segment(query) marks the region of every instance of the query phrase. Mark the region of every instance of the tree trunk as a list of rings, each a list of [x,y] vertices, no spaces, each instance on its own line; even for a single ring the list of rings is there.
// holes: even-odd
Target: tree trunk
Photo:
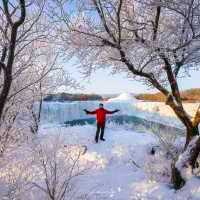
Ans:
[[[186,149],[177,160],[174,160],[172,164],[172,173],[171,180],[174,185],[175,189],[179,189],[183,187],[186,181],[184,176],[182,173],[183,169],[186,168],[190,168],[192,174],[194,167],[195,169],[196,162],[200,152],[200,136],[194,136],[190,141]]]
[[[184,125],[186,129],[186,139],[184,151],[186,149],[189,143],[194,136],[199,135],[198,124],[199,123],[194,123],[190,118],[182,105],[183,104],[178,105],[174,104],[173,99],[172,97],[168,97],[166,102],[167,106],[168,104],[174,112],[178,118]]]
[[[177,190],[183,187],[185,183],[185,181],[182,177],[180,172],[176,167],[176,161],[178,160],[173,160],[172,164],[171,165],[171,171],[172,169],[171,176],[171,181],[173,184],[175,189]]]
[[[39,106],[38,113],[35,112],[33,106],[33,104],[30,109],[31,109],[31,113],[33,118],[33,123],[30,127],[31,131],[33,134],[37,134],[38,133],[39,125],[41,117],[42,106],[43,100],[42,95],[41,98],[39,102]]]
[[[185,151],[189,143],[192,139],[194,136],[199,135],[199,133],[198,124],[197,126],[187,127],[186,132],[187,130],[186,135],[186,140],[184,149]]]
[[[177,116],[185,126],[186,130],[186,140],[184,150],[181,157],[179,155],[179,157],[174,160],[173,161],[171,167],[172,172],[171,175],[171,180],[173,184],[175,189],[179,189],[183,187],[186,181],[181,173],[180,169],[177,168],[177,163],[181,161],[180,160],[183,155],[187,153],[187,159],[182,163],[183,167],[191,167],[191,169],[195,168],[196,161],[200,152],[200,139],[197,140],[195,144],[191,144],[194,138],[199,135],[198,123],[195,123],[189,118],[182,105],[177,106],[173,104],[173,103],[169,101],[168,104],[174,111]]]
[[[19,19],[14,22],[12,20],[11,13],[9,13],[9,10],[8,1],[2,1],[3,3],[3,11],[6,17],[8,24],[11,26],[9,42],[8,46],[8,50],[6,46],[5,48],[6,48],[3,52],[2,58],[4,58],[0,61],[4,61],[6,56],[7,50],[8,52],[7,62],[3,68],[4,72],[4,79],[3,88],[0,94],[0,126],[1,124],[1,120],[4,108],[6,103],[7,97],[8,97],[12,82],[12,75],[13,65],[15,57],[16,40],[17,38],[18,28],[24,23],[26,15],[26,9],[25,0],[20,0],[19,3],[19,5],[21,13]]]
[[[1,123],[1,119],[5,105],[7,98],[7,97],[9,93],[12,81],[12,78],[10,72],[5,71],[4,74],[4,79],[3,88],[0,95],[0,121]]]

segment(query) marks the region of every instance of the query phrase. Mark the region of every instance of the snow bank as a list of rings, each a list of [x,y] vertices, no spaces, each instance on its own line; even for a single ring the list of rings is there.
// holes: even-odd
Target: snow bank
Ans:
[[[109,99],[108,102],[119,102],[124,101],[132,103],[137,102],[139,101],[134,97],[134,96],[129,93],[123,93],[118,96],[119,97]]]

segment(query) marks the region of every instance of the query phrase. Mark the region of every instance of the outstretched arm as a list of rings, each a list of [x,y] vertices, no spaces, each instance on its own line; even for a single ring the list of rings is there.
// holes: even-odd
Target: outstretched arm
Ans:
[[[121,110],[117,109],[113,111],[106,110],[106,114],[113,114],[120,111]]]
[[[87,113],[85,114],[96,114],[96,110],[92,111],[89,111],[86,109],[83,110]]]

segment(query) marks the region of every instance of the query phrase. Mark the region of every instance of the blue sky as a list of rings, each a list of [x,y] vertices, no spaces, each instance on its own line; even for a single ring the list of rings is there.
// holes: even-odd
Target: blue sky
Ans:
[[[113,94],[125,92],[140,93],[150,92],[154,92],[157,90],[151,90],[140,82],[128,79],[127,78],[125,74],[110,75],[108,71],[106,70],[99,70],[94,73],[89,79],[80,79],[81,75],[76,68],[72,70],[70,70],[73,77],[78,77],[82,86],[84,86],[84,90],[72,90],[72,92],[76,93],[80,92],[87,93],[108,94]],[[191,77],[187,77],[179,80],[179,86],[181,90],[193,88],[200,88],[200,71],[193,71],[190,73]]]

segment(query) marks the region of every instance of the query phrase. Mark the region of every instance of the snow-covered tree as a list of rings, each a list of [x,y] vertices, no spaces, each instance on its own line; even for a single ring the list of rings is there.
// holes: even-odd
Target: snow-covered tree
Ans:
[[[2,1],[0,12],[0,36],[1,34],[0,47],[1,58],[0,67],[0,148],[1,155],[9,145],[27,137],[30,131],[36,134],[40,120],[40,112],[36,112],[34,106],[35,102],[40,102],[40,111],[41,109],[43,96],[51,90],[64,84],[68,86],[74,85],[74,82],[64,70],[62,65],[58,61],[58,52],[53,42],[54,36],[52,24],[48,24],[48,19],[44,11],[47,5],[45,1],[30,0],[32,1]]]
[[[165,95],[166,99],[166,104],[169,105],[186,128],[186,140],[185,149],[187,150],[188,145],[194,136],[199,135],[198,124],[200,123],[198,110],[194,120],[188,115],[183,106],[178,82],[179,78],[186,76],[190,70],[198,70],[200,62],[200,19],[199,15],[200,11],[200,1],[190,0],[176,0],[172,1],[156,0],[75,0],[71,6],[73,13],[71,16],[66,9],[67,1],[55,1],[54,17],[59,19],[60,26],[58,30],[61,36],[63,50],[74,56],[80,61],[84,74],[88,76],[97,69],[102,68],[104,69],[111,68],[114,73],[119,73],[126,72],[129,78],[137,79],[151,87],[155,88]],[[193,166],[199,153],[200,148],[198,147],[189,164]],[[184,179],[178,179],[175,172],[174,182],[180,187]]]
[[[36,200],[41,199],[57,200],[86,199],[87,195],[82,192],[78,193],[77,178],[85,174],[89,170],[89,165],[93,164],[83,160],[83,154],[84,152],[82,147],[77,145],[64,145],[64,136],[58,135],[60,136],[49,136],[39,141],[37,140],[33,143],[28,145],[24,145],[16,151],[11,151],[5,158],[1,160],[1,166],[0,170],[1,174],[1,198],[6,200],[15,199],[25,200],[26,199]]]
[[[1,152],[2,154],[10,142],[18,141],[21,137],[21,127],[16,127],[15,122],[20,115],[22,115],[30,98],[30,87],[39,81],[48,73],[49,69],[43,67],[41,60],[46,54],[44,54],[44,47],[47,49],[46,37],[48,29],[41,23],[41,19],[45,2],[41,1],[7,1],[1,0],[0,19],[1,23],[0,28],[0,32],[1,36],[0,45],[1,60],[0,65],[0,124],[1,132],[0,136],[1,146]]]

